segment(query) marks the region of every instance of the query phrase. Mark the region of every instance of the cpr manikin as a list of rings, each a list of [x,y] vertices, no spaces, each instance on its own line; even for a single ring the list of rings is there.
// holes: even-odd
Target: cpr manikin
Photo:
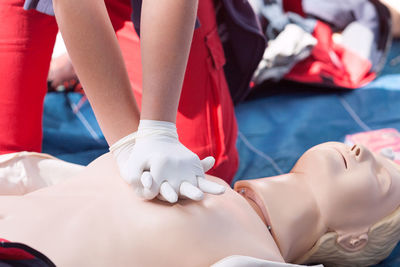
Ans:
[[[228,187],[222,196],[208,195],[201,201],[182,200],[174,206],[158,200],[145,201],[137,197],[129,186],[121,179],[114,179],[118,174],[118,169],[110,155],[102,156],[73,177],[53,186],[43,188],[21,196],[0,196],[0,237],[12,241],[24,243],[44,253],[58,266],[208,266],[228,262],[232,255],[242,255],[244,261],[249,257],[265,264],[252,266],[272,266],[266,263],[303,262],[325,263],[315,259],[321,249],[319,245],[326,235],[334,234],[340,250],[357,255],[368,248],[374,228],[389,217],[399,217],[395,211],[400,203],[400,172],[394,164],[381,157],[372,155],[369,151],[358,145],[352,149],[338,143],[326,143],[310,150],[303,155],[290,173],[280,176],[236,183],[235,188],[240,194],[230,188],[219,179],[212,177],[207,178]],[[384,243],[393,247],[399,239],[399,231],[392,223],[389,236],[384,235]],[[377,248],[371,258],[381,261],[392,249]],[[350,265],[365,264],[363,256]],[[343,264],[336,259],[335,266]]]
[[[375,264],[386,258],[400,239],[400,213],[398,209],[400,202],[400,174],[399,167],[382,156],[373,154],[364,147],[356,145],[351,148],[343,144],[331,142],[316,146],[306,152],[298,161],[290,173],[279,176],[249,181],[240,181],[235,184],[235,189],[247,198],[258,209],[278,246],[283,257],[287,262],[306,263],[322,263],[326,266],[367,266]]]

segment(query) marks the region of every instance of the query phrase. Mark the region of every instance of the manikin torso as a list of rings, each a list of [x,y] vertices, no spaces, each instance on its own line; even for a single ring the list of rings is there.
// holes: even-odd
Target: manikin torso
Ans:
[[[175,205],[170,205],[160,201],[144,201],[136,197],[130,187],[117,176],[118,171],[110,156],[106,155],[98,159],[77,176],[59,185],[39,190],[23,196],[0,196],[0,237],[12,241],[24,243],[44,253],[58,266],[208,266],[230,255],[244,255],[273,261],[284,262],[276,245],[263,222],[245,199],[229,188],[222,196],[207,195],[203,201],[199,202],[184,200]]]
[[[157,200],[149,202],[137,198],[130,186],[118,177],[118,170],[109,154],[96,160],[77,176],[55,186],[45,188],[23,196],[0,196],[0,237],[12,241],[25,243],[44,253],[59,266],[208,266],[230,255],[241,255],[278,262],[295,262],[312,248],[318,239],[329,230],[338,233],[340,245],[351,251],[362,249],[362,245],[352,248],[353,240],[366,237],[369,227],[397,209],[400,203],[400,174],[398,166],[360,146],[349,147],[339,143],[325,143],[309,150],[301,157],[289,174],[279,176],[235,183],[235,187],[246,199],[228,187],[225,194],[219,196],[207,195],[203,201],[182,200],[174,206]],[[225,182],[216,178],[208,178],[221,183]],[[272,237],[268,230],[267,225],[271,226]]]

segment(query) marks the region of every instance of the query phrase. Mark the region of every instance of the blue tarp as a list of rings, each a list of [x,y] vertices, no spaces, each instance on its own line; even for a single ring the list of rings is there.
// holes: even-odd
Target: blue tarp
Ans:
[[[246,102],[235,108],[239,127],[239,136],[237,144],[240,154],[240,165],[235,180],[275,175],[289,171],[299,157],[309,148],[320,143],[330,141],[344,141],[345,135],[373,129],[378,129],[391,127],[400,130],[400,42],[395,42],[386,65],[379,78],[363,88],[349,91],[319,92],[302,92],[277,94],[267,97]]]
[[[81,93],[48,93],[45,99],[43,121],[43,152],[48,153],[66,161],[86,165],[99,156],[108,152],[108,146],[93,113],[88,101],[82,100],[83,97]],[[75,107],[82,101],[83,105],[78,109]]]
[[[289,171],[301,154],[314,145],[328,141],[343,141],[345,135],[373,129],[390,128],[400,129],[400,42],[395,42],[393,46],[387,63],[379,78],[364,88],[349,91],[319,92],[293,92],[293,88],[288,92],[248,101],[238,106],[236,112],[239,128],[239,137],[237,142],[240,158],[240,164],[235,180],[272,176]],[[43,151],[65,160],[85,165],[100,155],[108,151],[108,147],[87,101],[82,106],[77,113],[73,111],[74,105],[78,105],[83,95],[76,93],[49,93],[45,98]],[[400,246],[398,246],[389,258],[378,266],[400,266]]]

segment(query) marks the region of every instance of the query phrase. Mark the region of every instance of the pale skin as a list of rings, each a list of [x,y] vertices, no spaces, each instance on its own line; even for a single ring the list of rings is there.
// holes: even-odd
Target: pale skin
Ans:
[[[392,20],[392,33],[395,38],[399,38],[400,36],[400,2],[397,0],[382,0],[380,1],[388,7],[391,14]]]
[[[316,241],[325,233],[333,231],[339,235],[339,244],[347,250],[360,250],[368,237],[367,232],[371,226],[393,212],[400,204],[400,167],[382,156],[374,154],[364,147],[360,146],[349,147],[341,143],[330,142],[319,145],[307,151],[298,161],[290,173],[279,176],[251,181],[240,181],[235,184],[235,189],[257,202],[267,223],[271,227],[271,231],[285,261],[294,262],[312,248]],[[357,243],[359,247],[352,247],[351,244]]]
[[[39,190],[23,196],[0,196],[0,237],[28,244],[46,255],[58,266],[209,266],[226,257],[233,255],[243,255],[283,262],[278,249],[262,221],[243,197],[229,188],[222,196],[208,195],[200,202],[182,200],[177,204],[171,205],[158,200],[146,201],[136,196],[131,187],[121,179],[115,179],[118,175],[118,168],[108,153],[96,160],[75,177],[57,185]],[[227,186],[225,182],[214,177],[207,178]]]
[[[0,237],[27,244],[44,253],[59,266],[208,266],[230,255],[243,255],[278,262],[292,262],[306,253],[326,231],[335,231],[342,237],[340,245],[346,245],[347,236],[355,237],[362,236],[369,227],[391,213],[400,205],[400,172],[398,167],[384,158],[373,154],[362,147],[350,148],[338,143],[328,143],[316,147],[304,154],[290,173],[275,177],[237,182],[234,187],[242,196],[229,188],[222,196],[207,195],[202,202],[184,200],[173,206],[157,200],[144,201],[133,194],[132,189],[120,179],[115,179],[119,172],[110,155],[102,156],[72,178],[57,185],[41,189],[23,196],[0,196]],[[207,178],[222,184],[225,182],[214,177]],[[271,226],[271,235],[267,228]]]
[[[53,88],[57,88],[58,86],[63,84],[66,81],[72,80],[76,80],[77,78],[73,67],[70,61],[69,57],[67,53],[66,53],[53,59],[52,60],[50,64],[50,68],[48,76],[48,81],[51,81],[51,85]]]
[[[78,0],[54,0],[53,5],[57,21],[75,70],[83,86],[105,136],[110,145],[126,135],[136,131],[140,119],[145,119],[175,122],[181,90],[195,24],[198,1],[194,0],[172,0],[143,1],[141,28],[141,45],[143,76],[143,87],[142,110],[140,114],[132,92],[129,80],[120,49],[103,1],[99,0],[82,1]]]

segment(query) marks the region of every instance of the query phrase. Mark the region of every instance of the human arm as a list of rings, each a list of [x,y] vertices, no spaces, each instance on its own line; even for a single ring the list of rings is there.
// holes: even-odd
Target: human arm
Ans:
[[[214,163],[213,158],[207,158],[201,162],[197,155],[182,145],[179,141],[175,123],[181,89],[189,53],[196,17],[198,0],[182,1],[165,0],[154,2],[155,1],[144,0],[142,9],[141,46],[143,73],[143,93],[141,119],[139,129],[136,135],[123,141],[121,149],[115,149],[114,145],[110,150],[120,158],[131,157],[128,161],[133,163],[123,167],[123,174],[145,198],[152,199],[160,190],[161,196],[171,202],[176,202],[180,194],[196,200],[202,199],[204,192],[219,194],[225,190],[219,186],[212,186],[204,180],[204,172],[211,168]],[[115,147],[120,147],[118,143]]]
[[[132,95],[128,77],[117,41],[103,1],[95,0],[82,1],[76,0],[54,0],[54,7],[56,18],[77,73],[84,87],[108,142],[113,143],[122,137],[134,131],[140,117]],[[197,10],[197,0],[181,0],[177,1],[165,0],[153,1],[143,0],[142,17],[141,40],[143,75],[143,94],[141,119],[175,122],[179,99],[191,43]],[[119,114],[128,114],[116,120],[114,110],[120,110]],[[119,128],[123,134],[113,133]],[[115,94],[118,89],[119,97]],[[130,118],[127,122],[125,118]]]
[[[138,120],[138,114],[115,36],[102,1],[90,0],[84,3],[79,3],[75,0],[55,0],[55,13],[76,71],[82,83],[109,144],[114,144],[110,149],[117,159],[123,178],[134,186],[141,195],[147,198],[153,198],[159,193],[171,202],[175,202],[179,194],[198,200],[202,198],[203,192],[218,194],[225,192],[223,187],[211,184],[203,179],[205,170],[212,166],[213,160],[208,159],[203,165],[198,157],[179,142],[174,124],[196,16],[197,0],[186,1],[182,0],[143,1],[142,46],[144,94],[142,104],[142,122],[138,134],[142,137],[139,142],[135,134],[127,135],[135,130]],[[143,185],[148,185],[147,192]],[[114,114],[124,114],[119,117]]]
[[[129,80],[120,49],[103,1],[95,0],[88,0],[84,1],[74,0],[54,0],[53,3],[57,21],[71,59],[74,64],[75,70],[83,86],[105,136],[109,144],[113,144],[118,140],[136,130],[139,120],[139,112],[131,88]]]
[[[202,197],[202,191],[212,193],[222,193],[223,189],[219,187],[203,187],[204,179],[204,172],[212,167],[214,160],[209,158],[200,162],[199,157],[181,144],[178,139],[175,123],[182,85],[194,30],[198,4],[198,0],[179,0],[175,1],[167,0],[154,1],[144,0],[142,8],[141,25],[141,49],[143,73],[143,92],[141,121],[138,133],[140,139],[136,137],[136,148],[134,152],[144,155],[141,162],[136,160],[136,166],[132,166],[130,173],[140,173],[147,170],[148,190],[144,189],[147,198],[154,198],[154,192],[160,191],[162,196],[166,197],[168,201],[175,202],[178,196],[174,192],[199,201]],[[158,151],[158,156],[151,156],[152,151]],[[143,185],[145,185],[146,176],[141,178]],[[139,177],[132,176],[132,180],[139,181]],[[144,150],[148,151],[147,156]],[[151,184],[156,186],[151,188]],[[153,134],[157,132],[161,134]]]
[[[395,0],[381,0],[381,1],[389,10],[391,14],[392,20],[392,33],[395,38],[399,38],[400,36],[400,5],[399,1]]]
[[[181,90],[194,29],[198,2],[197,0],[161,0],[155,1],[143,0],[141,23],[141,47],[143,75],[143,94],[141,119],[175,122]]]

